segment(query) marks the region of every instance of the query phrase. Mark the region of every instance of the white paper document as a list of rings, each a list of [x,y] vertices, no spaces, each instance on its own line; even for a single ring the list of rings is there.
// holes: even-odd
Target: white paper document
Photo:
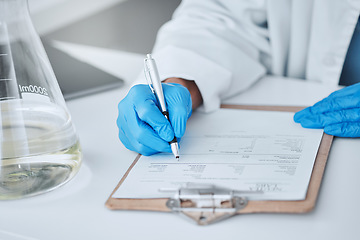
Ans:
[[[180,143],[180,161],[176,160],[172,154],[162,153],[147,157],[142,156],[113,196],[115,198],[153,198],[172,197],[174,194],[162,190],[179,188],[187,183],[204,183],[241,191],[262,191],[262,194],[253,194],[247,197],[254,200],[305,200],[307,190],[318,148],[324,131],[317,129],[305,129],[293,121],[293,113],[285,112],[260,111],[229,109],[221,109],[213,113],[208,114],[195,112],[188,122],[186,133]]]

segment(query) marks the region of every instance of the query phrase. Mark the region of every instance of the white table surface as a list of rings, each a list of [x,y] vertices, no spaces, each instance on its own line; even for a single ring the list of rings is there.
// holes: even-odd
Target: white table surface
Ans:
[[[360,180],[360,139],[347,139],[335,138],[328,161],[317,204],[312,212],[304,214],[254,214],[237,216],[209,226],[201,227],[175,214],[168,213],[133,211],[110,211],[104,205],[110,194],[134,159],[137,154],[124,148],[117,136],[118,132],[116,124],[118,102],[125,96],[127,90],[124,88],[69,101],[68,106],[81,141],[84,157],[82,167],[74,179],[57,190],[35,197],[18,200],[0,202],[0,239],[55,239],[157,239],[262,239],[360,239],[360,207],[358,202],[360,198],[359,184]],[[225,102],[244,104],[310,105],[332,92],[334,88],[321,86],[315,83],[307,83],[300,80],[286,80],[278,78],[263,78],[248,91]]]

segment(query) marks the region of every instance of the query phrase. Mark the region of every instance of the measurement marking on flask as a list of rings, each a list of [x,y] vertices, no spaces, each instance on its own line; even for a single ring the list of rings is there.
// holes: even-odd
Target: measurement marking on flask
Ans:
[[[34,93],[46,96],[48,96],[48,94],[47,89],[39,86],[33,85],[23,86],[19,84],[19,89],[21,93]]]
[[[1,80],[5,80],[3,81],[8,80],[14,80],[12,79],[6,78],[4,79],[0,79]]]
[[[0,56],[8,56],[8,54],[2,53],[0,53]]]

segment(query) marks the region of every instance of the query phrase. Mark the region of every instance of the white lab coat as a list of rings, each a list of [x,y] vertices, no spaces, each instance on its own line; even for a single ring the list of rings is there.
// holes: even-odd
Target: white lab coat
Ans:
[[[344,60],[360,11],[360,0],[188,0],[183,0],[175,12],[171,21],[167,23],[160,29],[153,52],[158,66],[161,78],[178,77],[190,80],[195,80],[202,94],[205,111],[211,111],[219,107],[221,100],[243,91],[260,78],[266,74],[277,75],[316,81],[331,85],[338,84]]]

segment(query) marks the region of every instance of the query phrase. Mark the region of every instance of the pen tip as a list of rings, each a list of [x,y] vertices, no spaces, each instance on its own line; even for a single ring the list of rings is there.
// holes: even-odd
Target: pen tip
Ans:
[[[177,161],[179,161],[179,156],[176,156]]]

